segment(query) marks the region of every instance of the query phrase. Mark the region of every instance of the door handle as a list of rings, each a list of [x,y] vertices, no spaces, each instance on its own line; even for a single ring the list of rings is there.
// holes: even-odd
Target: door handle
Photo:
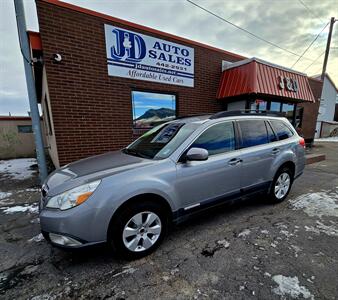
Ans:
[[[242,160],[238,158],[234,158],[232,159],[227,163],[230,165],[234,166],[239,164],[243,161]]]
[[[272,154],[276,155],[276,154],[280,153],[280,150],[278,148],[274,148],[272,151]]]

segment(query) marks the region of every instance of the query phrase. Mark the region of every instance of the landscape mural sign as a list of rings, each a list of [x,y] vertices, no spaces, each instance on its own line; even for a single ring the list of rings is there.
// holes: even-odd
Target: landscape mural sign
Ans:
[[[176,96],[167,94],[152,93],[137,91],[133,91],[132,94],[133,121],[134,128],[150,128],[173,119],[176,117]]]
[[[194,87],[194,49],[186,46],[156,38],[106,24],[104,24],[105,34],[108,72],[109,76],[115,76],[133,79],[150,81],[163,83],[190,87]]]

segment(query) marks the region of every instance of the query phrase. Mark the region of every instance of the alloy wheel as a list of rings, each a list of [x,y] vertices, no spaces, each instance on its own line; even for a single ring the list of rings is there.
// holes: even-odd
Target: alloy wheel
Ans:
[[[123,230],[123,242],[126,248],[133,252],[139,252],[144,251],[148,249],[154,245],[160,236],[162,230],[162,226],[161,221],[159,217],[156,213],[148,211],[144,211],[136,214],[128,221]]]
[[[275,195],[277,199],[282,199],[288,192],[290,188],[291,180],[290,175],[286,172],[284,172],[280,174],[275,184],[274,191]]]

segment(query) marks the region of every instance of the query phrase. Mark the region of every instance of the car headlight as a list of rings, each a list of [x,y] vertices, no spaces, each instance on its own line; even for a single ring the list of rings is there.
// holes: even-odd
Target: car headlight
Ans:
[[[55,196],[50,199],[49,200],[46,206],[48,208],[57,208],[61,210],[65,210],[76,206],[79,205],[87,200],[93,193],[98,186],[100,184],[101,180],[97,180],[77,187]]]

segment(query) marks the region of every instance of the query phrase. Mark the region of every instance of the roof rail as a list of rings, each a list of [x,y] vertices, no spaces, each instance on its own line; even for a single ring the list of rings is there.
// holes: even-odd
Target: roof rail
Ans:
[[[225,117],[236,116],[250,115],[259,116],[266,116],[281,117],[285,116],[285,113],[281,112],[271,111],[266,110],[264,111],[255,110],[246,109],[242,110],[224,111],[216,113],[209,118],[212,119],[216,119]]]
[[[174,120],[187,118],[200,117],[204,117],[204,116],[206,117],[211,115],[211,113],[203,113],[201,114],[192,114],[188,115],[176,116],[174,119]]]

